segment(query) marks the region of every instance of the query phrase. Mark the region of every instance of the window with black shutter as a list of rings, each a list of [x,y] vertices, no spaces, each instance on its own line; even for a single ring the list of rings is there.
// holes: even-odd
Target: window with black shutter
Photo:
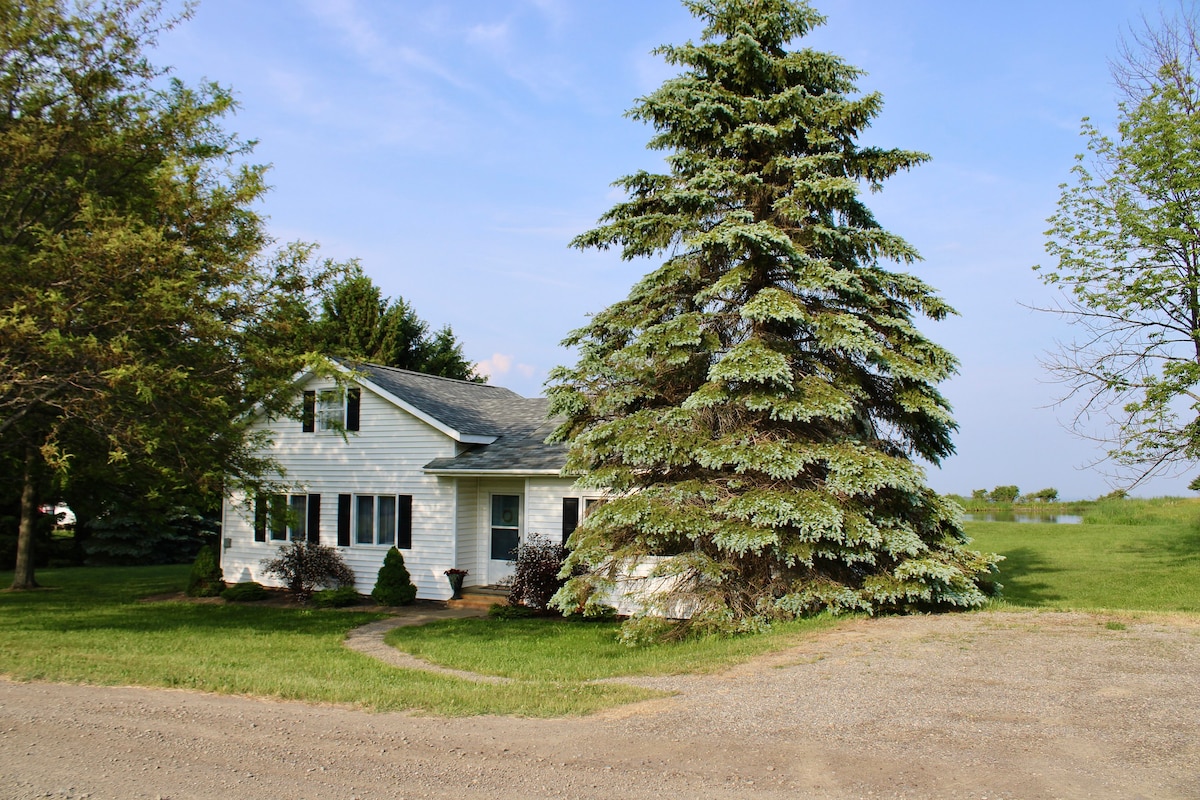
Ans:
[[[564,497],[562,505],[563,510],[562,521],[562,543],[565,544],[573,531],[578,527],[579,521],[579,498],[571,497]]]
[[[307,519],[306,531],[308,544],[320,544],[320,507],[321,495],[317,494],[308,494]]]
[[[315,432],[316,395],[316,391],[305,391],[303,395],[302,432]]]
[[[345,426],[347,431],[359,431],[360,425],[361,388],[354,387],[347,390],[346,403],[346,422]]]
[[[413,499],[411,495],[399,495],[399,502],[398,527],[396,538],[396,547],[400,549],[412,549],[412,504]]]
[[[258,542],[266,542],[268,510],[267,496],[263,495],[257,495],[254,500],[254,540]]]
[[[349,494],[338,494],[338,500],[337,543],[339,547],[348,547],[351,543],[351,518],[352,496]]]

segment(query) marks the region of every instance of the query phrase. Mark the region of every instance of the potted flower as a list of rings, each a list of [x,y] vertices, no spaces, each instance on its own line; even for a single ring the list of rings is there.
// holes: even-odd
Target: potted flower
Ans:
[[[448,579],[453,592],[452,599],[462,599],[462,588],[465,576],[470,572],[464,569],[452,568],[444,572]]]

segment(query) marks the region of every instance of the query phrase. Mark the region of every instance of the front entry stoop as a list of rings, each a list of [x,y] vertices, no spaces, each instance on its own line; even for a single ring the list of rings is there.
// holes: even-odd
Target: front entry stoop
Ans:
[[[486,610],[490,609],[492,605],[509,605],[509,592],[506,588],[495,586],[473,586],[462,588],[462,599],[447,601],[447,608],[474,608]]]

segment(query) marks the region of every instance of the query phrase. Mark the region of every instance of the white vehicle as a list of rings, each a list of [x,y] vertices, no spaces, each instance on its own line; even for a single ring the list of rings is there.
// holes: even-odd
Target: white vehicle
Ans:
[[[47,505],[41,506],[40,510],[42,513],[55,516],[55,528],[71,527],[75,525],[76,521],[76,517],[73,511],[65,503],[59,503],[54,505]]]

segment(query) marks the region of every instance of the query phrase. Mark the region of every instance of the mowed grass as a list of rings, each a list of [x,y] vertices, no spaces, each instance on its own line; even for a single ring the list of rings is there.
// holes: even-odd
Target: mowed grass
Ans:
[[[729,638],[699,637],[632,648],[617,641],[619,623],[581,620],[577,618],[491,619],[448,620],[416,628],[398,628],[387,635],[385,642],[416,656],[452,668],[525,680],[549,680],[584,681],[635,675],[694,674],[710,673],[747,660],[755,656],[789,647],[815,632],[833,626],[837,621],[829,615],[795,622],[777,623],[766,633]]]
[[[595,685],[552,678],[501,685],[484,684],[418,671],[393,668],[342,646],[347,631],[378,617],[354,612],[263,607],[252,605],[139,601],[146,596],[181,589],[189,567],[174,567],[80,568],[41,571],[38,580],[48,588],[32,592],[0,592],[0,674],[10,679],[179,688],[356,706],[373,710],[411,710],[444,715],[501,714],[523,716],[578,715],[655,696],[655,692],[614,684]],[[5,586],[12,577],[0,574]]]
[[[1102,504],[1085,512],[1083,525],[1031,523],[969,522],[966,527],[977,549],[999,553],[1007,558],[1000,566],[1005,603],[1016,606],[1063,609],[1096,609],[1165,612],[1200,612],[1200,501],[1162,499],[1154,501],[1129,500]]]
[[[180,590],[186,580],[188,566],[43,570],[38,579],[48,588],[32,592],[0,592],[0,675],[11,679],[177,688],[355,706],[377,711],[406,710],[450,716],[493,714],[541,717],[579,715],[659,695],[646,689],[595,680],[622,676],[713,672],[761,654],[783,649],[837,622],[829,617],[778,625],[763,635],[694,639],[629,649],[617,641],[617,623],[572,619],[454,620],[391,632],[389,642],[407,652],[446,666],[515,679],[507,684],[478,683],[423,671],[397,669],[343,647],[346,632],[377,617],[369,613],[217,603],[142,602],[148,596]],[[1005,555],[1000,578],[1006,589],[1002,605],[1037,608],[1200,613],[1200,501],[1124,501],[1119,506],[1088,509],[1083,525],[968,522],[976,547]],[[8,585],[12,576],[0,574],[0,585]]]

